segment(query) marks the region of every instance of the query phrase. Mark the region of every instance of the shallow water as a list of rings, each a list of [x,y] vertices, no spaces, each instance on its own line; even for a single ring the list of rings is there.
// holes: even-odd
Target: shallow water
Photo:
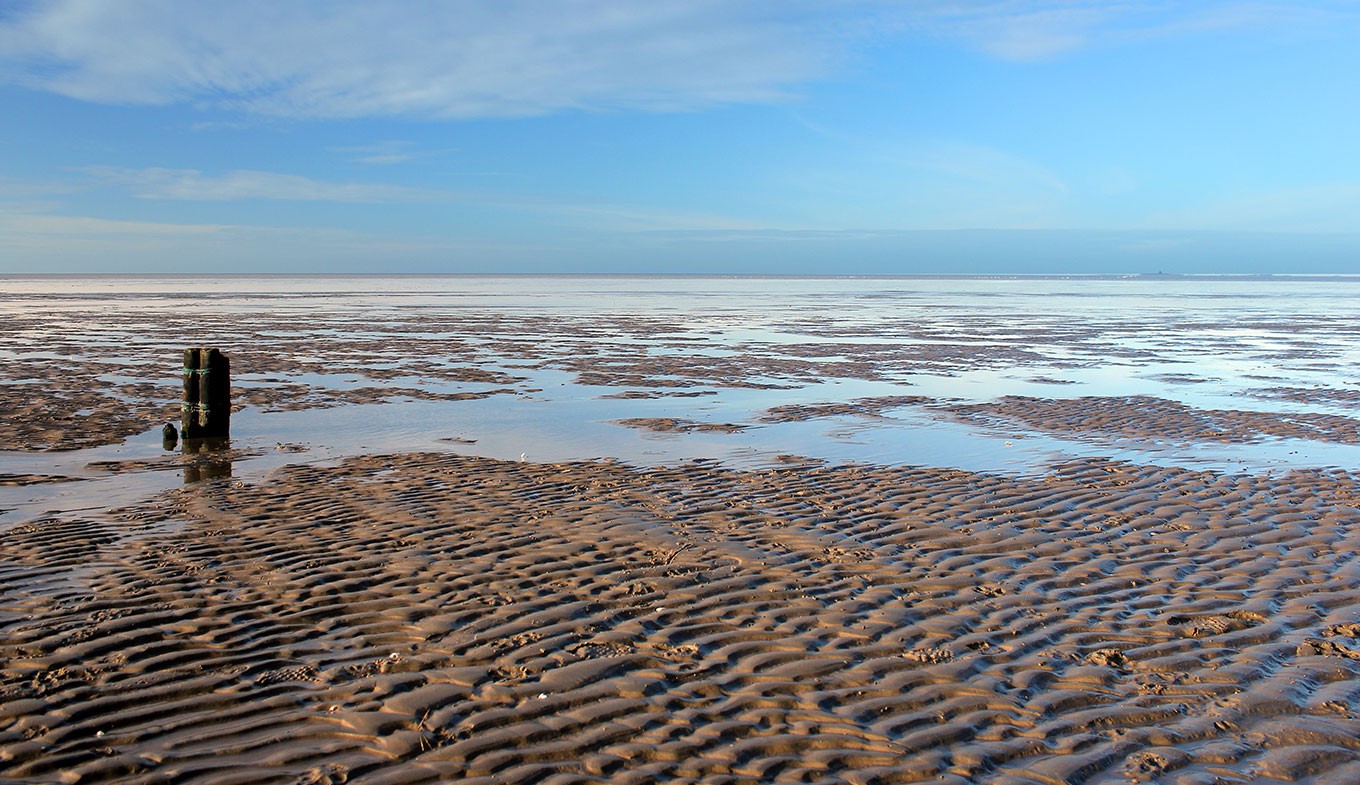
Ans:
[[[1211,408],[1357,415],[1355,403],[1252,397],[1271,387],[1360,389],[1360,278],[1299,279],[1147,278],[750,278],[438,276],[434,277],[0,278],[0,316],[19,326],[0,339],[0,357],[63,360],[50,343],[74,338],[110,362],[106,383],[164,383],[167,404],[179,398],[177,347],[189,343],[154,327],[201,318],[213,326],[204,331],[230,355],[240,342],[361,340],[374,346],[360,369],[258,371],[238,363],[232,368],[237,389],[295,383],[331,390],[392,386],[435,393],[486,392],[507,385],[410,377],[374,380],[362,370],[407,369],[402,348],[382,349],[395,339],[449,342],[457,361],[518,377],[512,392],[477,400],[399,400],[272,413],[251,406],[233,417],[233,444],[246,454],[231,467],[234,477],[256,478],[287,463],[332,461],[356,454],[432,450],[536,461],[612,458],[645,465],[708,457],[748,468],[771,465],[779,455],[1031,474],[1058,460],[1089,455],[1253,473],[1295,467],[1360,467],[1360,447],[1292,439],[1240,444],[1071,438],[961,423],[923,406],[797,422],[760,422],[768,407],[906,394],[979,403],[1010,394],[1051,398],[1145,395]],[[0,452],[0,472],[90,477],[82,482],[0,489],[0,507],[8,518],[96,503],[114,504],[182,481],[179,466],[113,475],[89,467],[93,461],[164,460],[156,422],[145,433],[114,446],[53,453]],[[761,367],[696,378],[659,373],[697,396],[621,399],[601,396],[650,390],[646,382],[583,383],[568,363],[578,356],[591,363],[690,361],[703,364],[762,357]],[[622,427],[616,419],[662,417],[749,426],[734,433],[661,433]],[[260,325],[249,339],[232,332],[237,323]],[[730,385],[733,380],[772,385],[768,390]],[[294,359],[335,362],[299,353]]]

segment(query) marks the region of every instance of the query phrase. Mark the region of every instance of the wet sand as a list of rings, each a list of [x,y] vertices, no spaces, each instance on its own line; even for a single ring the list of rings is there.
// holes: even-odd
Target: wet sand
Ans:
[[[1341,471],[1296,472],[1274,480],[1085,460],[1028,480],[937,469],[806,466],[743,473],[703,462],[647,471],[609,462],[539,464],[420,454],[355,459],[333,468],[293,467],[266,484],[202,483],[111,514],[30,522],[6,531],[0,701],[0,777],[27,782],[425,782],[1233,782],[1260,779],[1340,783],[1360,780],[1359,478]]]
[[[308,446],[244,444],[228,455],[178,453],[88,462],[87,470],[116,479],[167,471],[196,481],[124,506],[52,509],[0,524],[0,783],[747,783],[780,782],[1113,783],[1360,782],[1360,475],[1351,467],[1233,474],[1098,458],[1067,459],[1030,473],[985,473],[945,467],[843,464],[787,453],[756,469],[703,460],[653,466],[609,460],[544,463],[426,452],[360,456],[236,479],[214,467],[223,457],[246,464],[265,450],[302,461]],[[927,322],[909,328],[914,345],[887,328],[787,318],[809,341],[704,348],[679,317],[593,316],[558,322],[526,316],[432,316],[368,324],[356,339],[342,314],[178,316],[125,313],[101,317],[122,338],[18,353],[0,371],[0,442],[31,454],[116,442],[174,417],[174,374],[160,367],[186,334],[205,343],[231,335],[240,407],[289,412],[392,400],[538,400],[544,372],[565,373],[610,401],[692,401],[692,416],[618,416],[610,427],[643,430],[652,441],[739,437],[781,424],[916,411],[996,435],[1055,433],[1095,443],[1251,443],[1290,438],[1347,445],[1358,441],[1355,381],[1308,389],[1288,381],[1299,368],[1344,368],[1330,331],[1355,330],[1342,320],[1258,355],[1274,367],[1242,401],[1280,410],[1198,405],[1148,394],[1091,394],[1062,373],[1185,351],[1186,325],[1157,326],[1157,350],[1127,340],[1148,321],[1010,324],[995,339],[955,341]],[[702,407],[730,391],[775,393],[831,378],[874,381],[926,370],[946,376],[999,363],[1056,396],[1001,395],[989,400],[907,393],[756,405],[745,420]],[[0,487],[80,486],[72,477],[30,469],[0,472]],[[1192,367],[1161,379],[1190,389],[1213,383]],[[1252,326],[1288,334],[1294,326],[1279,319]],[[439,437],[466,447],[489,435]],[[53,327],[34,315],[17,328]]]
[[[990,421],[998,425],[1015,424],[1041,431],[1082,434],[1091,433],[1146,440],[1240,442],[1258,441],[1266,437],[1280,437],[1346,444],[1360,443],[1360,420],[1348,416],[1303,412],[1282,413],[1246,410],[1201,409],[1175,401],[1145,396],[1115,397],[1084,397],[1060,400],[1007,396],[993,402],[949,407],[952,412],[967,419]]]

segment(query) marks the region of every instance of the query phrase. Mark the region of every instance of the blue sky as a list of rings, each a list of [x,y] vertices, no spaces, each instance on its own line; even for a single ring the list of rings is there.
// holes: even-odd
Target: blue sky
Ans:
[[[539,0],[366,2],[290,0],[0,0],[0,272],[638,272],[785,273],[1360,272],[1360,2],[1186,2],[770,0]]]

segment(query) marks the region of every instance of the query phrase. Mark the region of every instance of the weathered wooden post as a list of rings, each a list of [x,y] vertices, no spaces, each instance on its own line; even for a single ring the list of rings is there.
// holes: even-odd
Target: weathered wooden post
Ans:
[[[181,436],[186,441],[193,439],[226,439],[229,435],[231,401],[229,359],[216,348],[186,348],[184,352]]]

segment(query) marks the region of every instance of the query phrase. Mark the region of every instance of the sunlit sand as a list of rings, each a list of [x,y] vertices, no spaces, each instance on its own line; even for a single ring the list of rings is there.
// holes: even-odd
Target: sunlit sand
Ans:
[[[1203,782],[1360,780],[1360,413],[1356,281],[557,279],[241,279],[205,284],[157,279],[78,282],[0,281],[4,317],[0,492],[0,780],[82,782]],[[178,416],[178,349],[214,345],[231,354],[237,406],[230,449],[210,454],[161,449],[160,425]]]

